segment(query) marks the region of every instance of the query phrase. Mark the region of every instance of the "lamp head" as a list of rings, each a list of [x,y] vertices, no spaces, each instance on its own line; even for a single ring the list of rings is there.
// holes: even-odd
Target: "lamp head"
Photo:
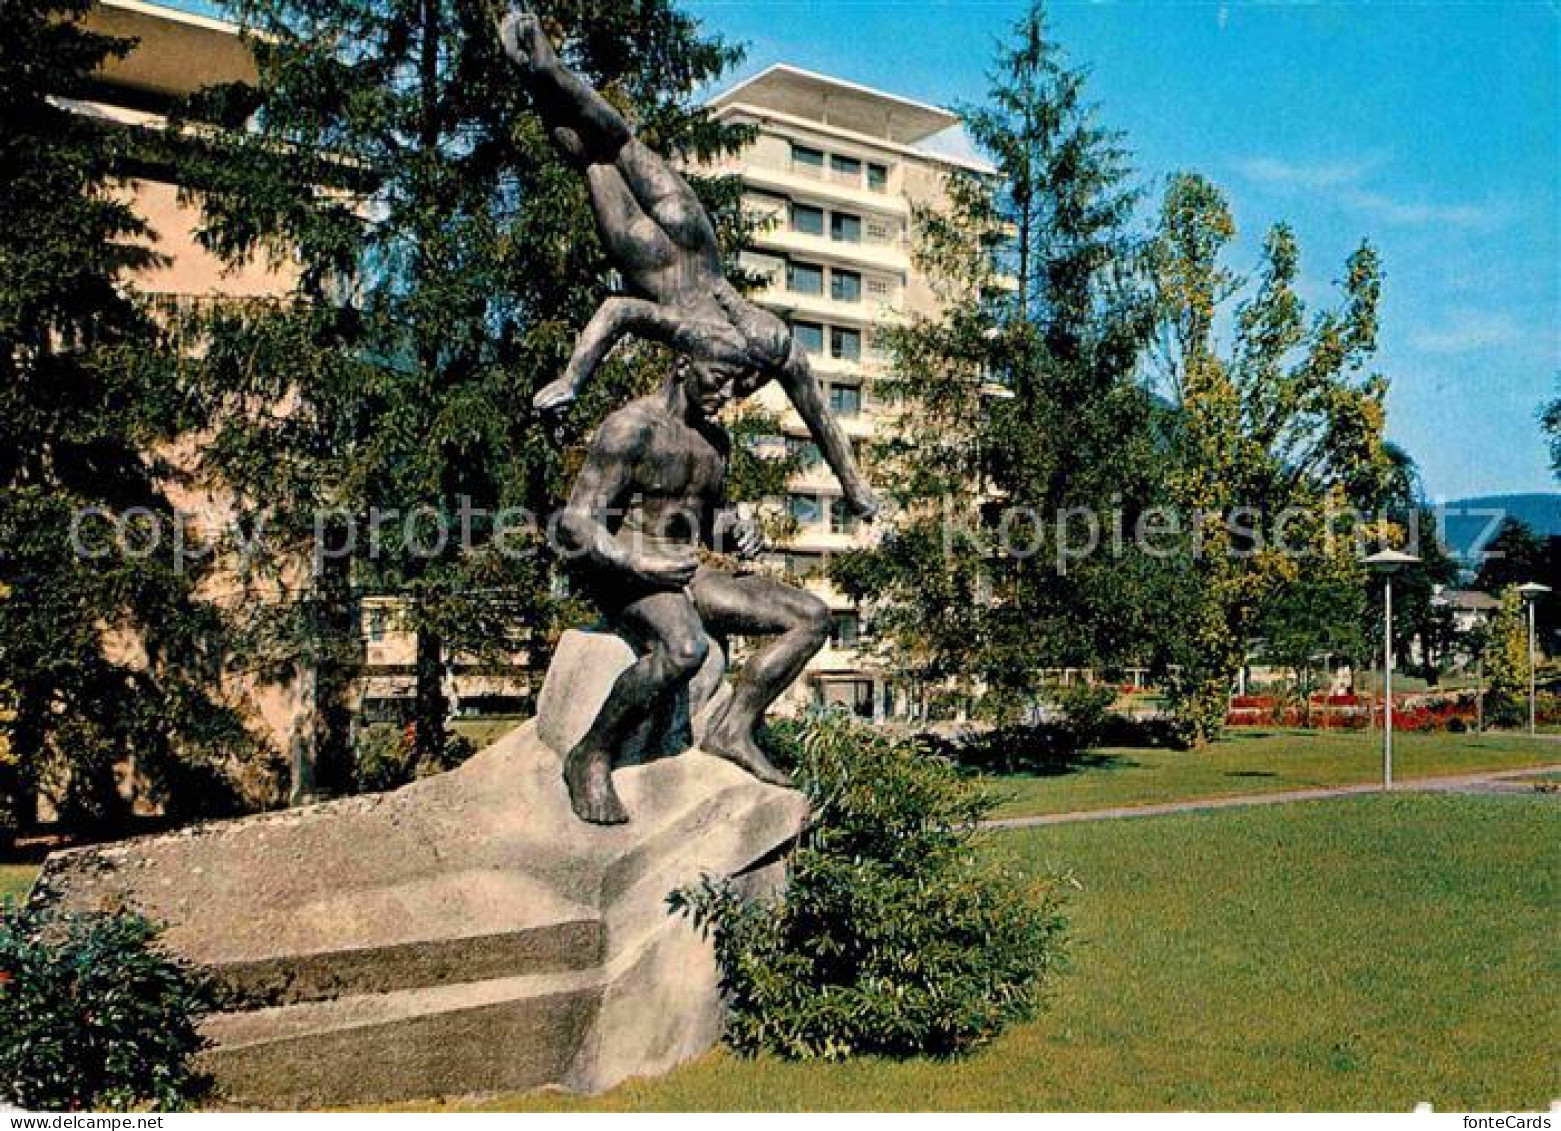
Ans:
[[[1384,549],[1361,560],[1379,574],[1390,575],[1405,567],[1421,563],[1421,559],[1417,556],[1393,549]]]
[[[1528,582],[1518,586],[1518,591],[1525,602],[1535,603],[1544,595],[1552,592],[1551,587],[1535,582]]]

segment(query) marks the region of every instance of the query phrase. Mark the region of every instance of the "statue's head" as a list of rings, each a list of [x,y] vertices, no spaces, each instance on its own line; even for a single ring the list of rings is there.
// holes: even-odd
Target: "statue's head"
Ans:
[[[700,324],[693,333],[685,335],[677,363],[677,374],[683,385],[689,404],[706,417],[713,417],[730,402],[747,396],[763,383],[753,357],[739,334],[729,325],[714,323]]]
[[[790,361],[795,347],[789,327],[775,314],[743,301],[729,322],[701,321],[688,325],[678,337],[680,373],[684,379],[693,378],[694,384],[688,386],[691,403],[698,403],[705,415],[712,415],[727,403],[748,397],[777,375]]]

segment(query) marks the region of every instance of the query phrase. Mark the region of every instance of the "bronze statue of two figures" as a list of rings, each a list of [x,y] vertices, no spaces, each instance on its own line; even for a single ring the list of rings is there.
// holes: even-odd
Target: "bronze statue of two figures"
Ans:
[[[592,726],[564,758],[564,776],[575,813],[587,821],[608,825],[629,819],[611,781],[614,754],[644,718],[691,680],[704,662],[710,634],[766,637],[732,681],[732,694],[705,727],[701,748],[775,784],[790,784],[754,742],[765,709],[792,683],[826,639],[828,611],[815,596],[765,576],[718,570],[696,560],[700,545],[721,545],[751,559],[763,546],[758,526],[724,504],[723,486],[731,441],[717,419],[723,407],[776,379],[803,419],[856,515],[870,518],[878,507],[804,357],[783,321],[743,299],[723,276],[714,225],[693,192],[671,165],[637,139],[628,123],[596,90],[562,64],[536,14],[519,7],[503,18],[499,32],[506,53],[519,67],[554,143],[585,179],[602,240],[634,295],[607,299],[579,336],[564,374],[536,395],[536,407],[557,411],[571,402],[618,339],[630,334],[667,344],[679,355],[664,387],[609,414],[596,434],[557,527],[581,583],[615,629],[633,644],[638,659],[617,678]]]

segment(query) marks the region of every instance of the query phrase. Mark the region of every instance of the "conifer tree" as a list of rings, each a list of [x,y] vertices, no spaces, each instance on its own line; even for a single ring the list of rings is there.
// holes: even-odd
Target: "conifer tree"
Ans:
[[[7,700],[0,718],[8,752],[0,761],[0,833],[31,821],[39,789],[48,791],[68,822],[100,826],[122,816],[115,774],[130,760],[174,810],[198,793],[215,805],[215,773],[199,791],[178,788],[244,746],[238,720],[211,697],[222,667],[220,617],[193,596],[199,572],[170,553],[176,517],[166,495],[168,469],[154,454],[160,443],[193,423],[173,389],[162,330],[130,289],[132,273],[155,262],[145,227],[115,190],[116,173],[136,142],[130,134],[94,124],[50,98],[86,98],[96,68],[132,45],[83,28],[86,0],[17,0],[7,5],[0,51],[0,496],[0,666]]]
[[[1099,125],[1085,91],[1086,73],[1068,65],[1036,2],[999,47],[983,104],[965,109],[966,130],[995,166],[995,175],[950,176],[945,206],[917,207],[917,261],[938,288],[942,314],[915,319],[891,335],[894,375],[879,384],[892,413],[876,451],[877,473],[900,510],[878,549],[842,557],[834,573],[848,590],[873,602],[873,623],[886,660],[914,684],[948,684],[980,697],[987,713],[1012,718],[1034,698],[1044,666],[1128,662],[1144,639],[1145,608],[1134,563],[1105,552],[1081,552],[1091,522],[1105,541],[1113,511],[1141,506],[1151,481],[1150,404],[1133,375],[1150,324],[1129,222],[1137,197],[1121,135]]]

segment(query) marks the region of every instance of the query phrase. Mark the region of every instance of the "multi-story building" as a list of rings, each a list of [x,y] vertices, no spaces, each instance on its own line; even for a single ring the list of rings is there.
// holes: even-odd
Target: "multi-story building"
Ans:
[[[719,119],[755,126],[756,141],[716,170],[741,176],[746,209],[760,222],[744,266],[768,281],[754,299],[788,320],[847,435],[858,445],[872,437],[883,407],[873,388],[889,361],[881,330],[908,315],[935,313],[938,299],[912,260],[914,204],[936,204],[955,169],[990,175],[992,168],[949,144],[961,120],[951,111],[786,65],[776,65],[716,96],[710,104]],[[841,704],[874,719],[895,713],[895,691],[858,648],[865,630],[862,613],[823,578],[829,557],[871,536],[844,507],[838,485],[779,389],[772,385],[762,393],[764,407],[780,416],[788,444],[803,457],[804,467],[791,484],[786,502],[798,532],[776,555],[777,563],[820,595],[833,610],[831,639],[791,694],[791,702]]]

